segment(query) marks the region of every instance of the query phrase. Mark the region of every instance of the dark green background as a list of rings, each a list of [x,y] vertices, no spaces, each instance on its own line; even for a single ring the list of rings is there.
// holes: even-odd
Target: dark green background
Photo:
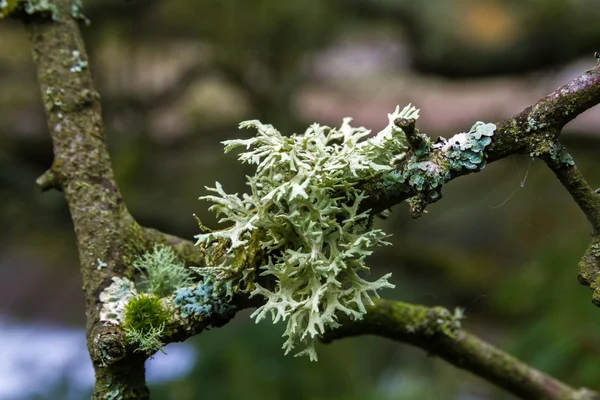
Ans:
[[[236,163],[236,155],[223,155],[221,141],[251,134],[236,131],[240,120],[259,118],[286,133],[299,132],[313,122],[338,126],[343,116],[356,116],[356,123],[380,130],[395,105],[411,102],[421,109],[420,127],[435,138],[467,130],[479,118],[489,123],[512,115],[595,64],[594,51],[600,48],[596,1],[538,0],[534,1],[398,0],[188,0],[154,1],[92,0],[84,2],[92,25],[84,28],[93,73],[103,100],[106,134],[118,180],[131,212],[141,223],[190,238],[198,231],[191,214],[196,212],[209,227],[217,223],[197,198],[218,180],[229,193],[244,191],[244,176],[253,170]],[[597,334],[600,311],[591,304],[589,291],[576,283],[577,263],[588,242],[590,229],[583,215],[543,163],[516,156],[488,165],[482,173],[458,179],[444,187],[444,198],[419,220],[411,220],[405,205],[396,206],[390,218],[376,223],[392,235],[393,246],[377,250],[370,260],[373,278],[391,271],[396,288],[382,292],[384,297],[422,304],[466,308],[465,327],[538,368],[576,386],[598,388],[600,345]],[[372,337],[349,339],[318,348],[319,363],[282,355],[283,327],[264,322],[256,325],[245,311],[227,326],[206,332],[190,341],[198,348],[198,362],[190,375],[176,382],[151,387],[155,399],[512,399],[478,378],[407,346]],[[38,193],[33,181],[52,163],[51,147],[25,33],[16,22],[0,21],[0,314],[23,323],[45,322],[83,328],[84,310],[74,237],[66,205],[60,193]],[[565,129],[563,140],[590,184],[600,186],[600,116],[593,111]],[[46,398],[61,399],[63,387],[49,388]]]

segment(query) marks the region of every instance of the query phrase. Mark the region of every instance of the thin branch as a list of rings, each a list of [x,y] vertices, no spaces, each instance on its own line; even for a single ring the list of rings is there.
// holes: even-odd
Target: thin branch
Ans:
[[[591,242],[579,263],[579,270],[578,279],[581,284],[589,287],[592,291],[592,303],[600,308],[600,193],[589,184],[576,166],[570,155],[566,151],[562,144],[558,143],[553,144],[558,151],[546,151],[540,156],[567,190],[583,212],[592,226],[593,230],[593,234]]]
[[[359,321],[343,320],[340,328],[326,333],[323,342],[328,343],[337,339],[367,334],[373,334],[417,346],[431,355],[437,356],[458,367],[473,373],[524,399],[539,400],[593,400],[600,399],[600,394],[586,389],[575,389],[533,368],[460,328],[460,317],[441,307],[430,308],[403,303],[376,299],[374,306],[368,307],[366,315]]]
[[[484,151],[487,163],[493,162],[514,154],[532,153],[542,143],[548,143],[556,141],[560,135],[562,128],[569,122],[588,109],[600,103],[600,64],[559,88],[533,105],[511,117],[496,123],[496,128],[491,143]],[[373,184],[373,182],[365,182],[365,187],[370,188],[368,192],[369,198],[360,205],[362,210],[372,209],[375,214],[402,202],[418,194],[412,190],[407,192],[402,188]],[[441,150],[434,150],[427,158],[433,162],[444,158]],[[467,170],[452,175],[452,179],[473,172]]]
[[[541,158],[554,173],[576,202],[586,216],[595,231],[600,234],[600,195],[585,179],[562,144],[556,143],[556,149],[555,154],[559,154],[559,157],[554,156],[549,152],[544,153]]]

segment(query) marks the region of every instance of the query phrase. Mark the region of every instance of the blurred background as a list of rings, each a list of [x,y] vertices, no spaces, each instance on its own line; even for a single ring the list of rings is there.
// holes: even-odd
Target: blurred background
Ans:
[[[228,192],[244,192],[244,176],[253,170],[237,163],[235,154],[223,155],[221,140],[248,136],[253,132],[236,130],[239,121],[258,118],[285,133],[301,132],[314,121],[336,127],[346,115],[376,132],[387,124],[387,113],[410,102],[422,110],[418,128],[435,138],[468,130],[475,121],[492,122],[511,116],[595,65],[594,51],[600,49],[597,1],[593,0],[176,0],[85,0],[85,13],[93,23],[83,28],[96,85],[101,94],[108,143],[119,184],[132,214],[143,224],[191,239],[198,229],[191,213],[197,213],[209,227],[217,222],[197,198],[218,180]],[[516,155],[487,166],[483,172],[453,181],[445,187],[443,201],[430,206],[428,215],[411,221],[406,205],[396,205],[390,218],[376,224],[391,234],[393,246],[377,250],[370,260],[373,278],[391,271],[396,288],[381,293],[384,297],[431,306],[466,309],[464,327],[528,363],[573,385],[600,389],[599,309],[591,304],[589,291],[577,283],[577,263],[588,243],[591,231],[582,213],[543,163]],[[20,23],[0,21],[0,399],[86,399],[91,393],[93,374],[84,343],[84,305],[73,229],[64,198],[59,192],[40,193],[33,182],[52,162],[52,150],[26,34]],[[147,363],[153,399],[345,399],[403,400],[408,399],[514,399],[482,380],[408,346],[374,337],[349,339],[318,348],[319,362],[282,355],[283,326],[249,320],[249,312],[240,313],[231,324],[168,348]],[[600,106],[567,125],[562,139],[590,184],[600,187]]]

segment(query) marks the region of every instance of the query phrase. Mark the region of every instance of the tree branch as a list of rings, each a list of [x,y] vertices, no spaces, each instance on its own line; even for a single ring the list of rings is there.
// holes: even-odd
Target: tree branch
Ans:
[[[138,248],[132,245],[134,233],[140,229],[129,213],[116,184],[104,138],[99,95],[94,88],[84,45],[77,22],[72,15],[71,2],[67,0],[57,0],[50,4],[53,14],[44,11],[22,16],[30,38],[49,129],[53,141],[54,161],[51,170],[38,180],[42,188],[59,187],[64,193],[75,228],[86,304],[86,329],[87,345],[96,372],[96,382],[93,399],[105,399],[117,393],[124,399],[147,399],[149,395],[144,376],[144,357],[124,347],[120,332],[105,326],[99,319],[100,302],[98,295],[108,284],[113,276],[120,276],[125,273],[132,258],[136,256]],[[104,361],[108,358],[116,361],[109,365]]]
[[[562,129],[566,124],[588,109],[600,103],[600,64],[556,90],[530,107],[511,117],[496,123],[496,128],[491,143],[484,152],[487,163],[499,160],[513,154],[523,154],[528,153],[534,156],[538,156],[540,146],[553,146],[559,137]],[[374,214],[380,212],[419,194],[415,190],[405,191],[402,187],[394,186],[377,185],[378,182],[365,182],[364,186],[368,189],[369,198],[360,205],[362,210],[372,209]],[[433,162],[443,158],[443,151],[438,149],[431,152],[427,159]],[[460,173],[454,173],[451,179],[473,172],[469,170],[465,170]],[[402,173],[402,165],[397,170]]]
[[[425,350],[429,354],[439,357],[459,368],[469,371],[524,399],[539,400],[593,400],[600,399],[600,394],[586,389],[575,389],[531,367],[460,328],[460,317],[441,307],[430,308],[398,302],[375,299],[375,305],[368,307],[367,312],[362,320],[354,321],[344,319],[340,328],[326,333],[323,340],[327,344],[337,339],[367,334],[372,334],[407,343]]]
[[[558,153],[563,157],[553,157],[551,152],[544,153],[541,158],[554,173],[573,198],[585,215],[592,226],[593,230],[591,242],[579,263],[579,270],[578,279],[581,284],[589,287],[592,291],[592,301],[596,306],[600,307],[600,194],[598,190],[594,190],[592,187],[585,179],[562,144],[557,143]]]

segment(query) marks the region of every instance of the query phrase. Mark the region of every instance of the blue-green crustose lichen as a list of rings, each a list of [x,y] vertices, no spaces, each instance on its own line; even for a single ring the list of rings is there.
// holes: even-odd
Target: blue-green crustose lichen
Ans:
[[[451,179],[453,173],[462,173],[466,171],[474,171],[482,169],[486,162],[485,148],[491,143],[496,126],[491,123],[476,122],[469,131],[458,134],[449,139],[440,138],[436,143],[432,144],[426,140],[422,142],[429,148],[425,149],[421,148],[414,152],[408,161],[402,164],[400,168],[384,174],[382,181],[385,188],[391,190],[396,187],[404,188],[405,192],[411,191],[423,197],[423,201],[433,202],[439,198],[441,187]]]
[[[182,288],[176,290],[173,302],[174,306],[180,310],[181,318],[187,318],[191,316],[202,317],[208,317],[214,314],[225,315],[233,311],[234,307],[227,302],[226,296],[218,287],[216,290],[214,286],[208,282],[202,282],[194,286]]]

